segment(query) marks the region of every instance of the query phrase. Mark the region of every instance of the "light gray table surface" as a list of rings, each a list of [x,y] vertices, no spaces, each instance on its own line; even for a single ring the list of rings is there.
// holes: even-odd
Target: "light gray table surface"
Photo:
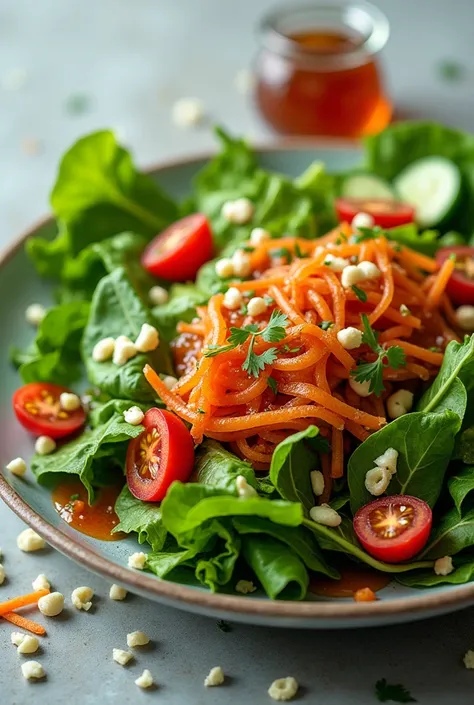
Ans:
[[[69,608],[60,619],[48,621],[48,633],[38,657],[48,674],[44,682],[29,684],[20,675],[21,658],[10,644],[10,627],[0,623],[0,705],[49,704],[114,705],[153,701],[175,705],[187,703],[268,703],[267,686],[278,676],[293,675],[302,683],[300,701],[333,705],[376,703],[373,686],[380,677],[405,684],[421,704],[474,703],[474,673],[463,668],[462,657],[467,648],[474,648],[474,610],[416,624],[348,632],[298,632],[234,625],[231,632],[221,633],[213,620],[182,613],[130,595],[124,603],[109,601],[107,584],[51,550],[33,555],[20,554],[14,541],[23,524],[5,507],[0,505],[0,537],[8,580],[0,589],[0,599],[26,591],[39,572],[45,572],[56,588],[68,595],[75,586],[86,584],[97,590],[96,606],[89,615]],[[47,199],[60,153],[79,135],[99,127],[114,126],[142,165],[209,149],[214,143],[208,127],[181,132],[171,121],[171,107],[176,99],[187,96],[202,98],[212,120],[259,141],[271,141],[272,135],[260,122],[248,98],[235,91],[235,72],[250,65],[255,49],[254,27],[258,18],[273,3],[266,0],[133,0],[1,0],[0,7],[0,244],[1,248],[47,209]],[[388,81],[399,113],[435,118],[467,129],[474,128],[474,56],[472,52],[473,0],[378,0],[391,21],[392,37],[384,53]],[[125,635],[135,629],[144,629],[153,639],[152,647],[141,650],[132,666],[124,669],[111,661],[111,648],[125,646]],[[466,79],[457,83],[442,82],[437,66],[446,59],[460,62],[466,69]],[[203,689],[203,679],[213,665],[222,665],[229,679],[225,688]],[[150,692],[140,692],[133,682],[143,668],[150,668],[160,687]],[[90,98],[90,110],[73,116],[66,109],[67,100],[82,93]],[[24,85],[16,90],[7,90],[18,69],[24,72]],[[33,142],[39,149],[35,156],[24,152]]]

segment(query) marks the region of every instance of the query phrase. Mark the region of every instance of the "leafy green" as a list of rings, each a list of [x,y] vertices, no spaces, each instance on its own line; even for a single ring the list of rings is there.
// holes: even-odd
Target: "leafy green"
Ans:
[[[111,460],[117,460],[118,466],[122,465],[127,445],[129,439],[137,437],[143,430],[143,426],[133,426],[125,422],[122,414],[115,411],[106,422],[92,429],[86,430],[79,436],[61,446],[53,454],[44,456],[35,455],[31,462],[31,468],[40,483],[49,485],[58,481],[62,475],[77,475],[87,489],[91,502],[94,494],[95,475],[98,469],[93,464]]]
[[[456,508],[453,508],[439,521],[432,532],[427,545],[421,555],[430,559],[436,559],[445,556],[452,556],[464,549],[474,545],[474,509],[471,509],[462,516]]]
[[[474,467],[470,466],[471,467],[465,467],[448,480],[448,489],[459,513],[461,514],[462,504],[465,499],[474,489]]]
[[[457,413],[462,421],[467,405],[467,396],[466,387],[470,391],[474,384],[473,380],[474,368],[474,335],[470,335],[462,344],[452,340],[447,346],[441,367],[438,374],[433,383],[417,404],[417,411],[439,411],[443,409],[449,409]]]
[[[404,703],[417,702],[415,698],[413,698],[408,690],[402,684],[389,684],[385,678],[384,678],[376,682],[375,687],[375,693],[380,702],[386,702],[390,701],[393,702]]]
[[[460,433],[456,439],[456,446],[454,456],[455,459],[461,460],[466,464],[474,464],[474,427],[469,427]]]
[[[384,453],[387,448],[394,448],[398,453],[397,470],[387,490],[388,494],[409,494],[424,500],[433,507],[441,491],[445,472],[451,457],[454,445],[454,437],[460,427],[460,420],[457,414],[448,410],[437,413],[415,412],[400,417],[366,439],[350,456],[348,466],[348,481],[351,499],[351,508],[354,513],[361,507],[371,501],[372,497],[365,486],[365,474],[373,468],[375,459]]]
[[[305,598],[309,581],[309,577],[303,562],[291,548],[270,536],[257,534],[259,535],[249,535],[242,537],[242,551],[245,558],[253,570],[269,597],[274,600],[278,598],[300,600]]]
[[[224,449],[222,445],[216,441],[207,438],[199,447],[197,452],[194,472],[192,477],[199,483],[230,492],[234,494],[236,478],[240,475],[244,476],[248,483],[256,488],[257,484],[254,470],[250,464],[242,460],[230,452]]]
[[[165,344],[161,343],[157,350],[146,354],[139,354],[120,367],[110,361],[100,363],[93,360],[92,353],[94,346],[102,339],[109,336],[116,338],[121,335],[127,336],[132,340],[136,339],[143,323],[154,324],[153,317],[131,285],[124,269],[119,267],[101,280],[94,293],[89,320],[85,330],[82,342],[82,354],[90,383],[114,397],[143,401],[151,400],[156,396],[141,372],[146,362],[159,372],[173,373]]]
[[[270,470],[270,480],[278,491],[281,497],[289,501],[301,503],[307,511],[315,505],[310,478],[310,472],[318,467],[318,456],[304,440],[314,438],[319,435],[319,429],[315,426],[309,426],[306,430],[295,433],[286,438],[275,448],[272,458]]]
[[[456,560],[455,570],[447,575],[437,575],[433,569],[429,570],[419,570],[408,573],[400,574],[396,576],[396,581],[408,587],[419,588],[434,587],[445,584],[451,585],[463,584],[474,580],[474,560],[471,558],[465,558],[463,562]]]
[[[152,312],[160,331],[160,336],[167,341],[171,341],[176,335],[176,329],[177,323],[181,321],[190,322],[196,315],[196,306],[206,303],[209,297],[202,293],[195,284],[189,283],[185,284],[173,284],[169,291],[169,298],[166,303],[153,308]]]
[[[131,494],[126,484],[118,497],[115,504],[115,509],[120,521],[118,525],[114,528],[114,532],[122,532],[129,533],[136,532],[138,535],[138,541],[141,545],[146,542],[151,545],[153,551],[160,551],[163,547],[167,533],[163,526],[161,519],[161,510],[159,505],[155,503],[148,503],[138,499]]]

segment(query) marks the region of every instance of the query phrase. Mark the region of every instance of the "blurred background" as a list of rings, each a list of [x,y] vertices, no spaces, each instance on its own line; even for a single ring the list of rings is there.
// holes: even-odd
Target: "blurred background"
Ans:
[[[258,114],[252,94],[252,69],[259,46],[258,23],[275,4],[274,0],[82,0],[41,0],[3,0],[0,4],[0,210],[2,226],[0,242],[5,243],[47,209],[49,191],[60,154],[81,134],[103,127],[114,127],[122,141],[131,148],[141,166],[213,148],[212,123],[219,123],[258,142],[271,141],[278,137]],[[381,54],[386,92],[392,98],[396,116],[429,117],[470,130],[474,111],[474,56],[472,52],[473,0],[376,0],[390,22],[390,37]],[[173,106],[182,98],[198,98],[204,117],[197,125],[179,126]]]

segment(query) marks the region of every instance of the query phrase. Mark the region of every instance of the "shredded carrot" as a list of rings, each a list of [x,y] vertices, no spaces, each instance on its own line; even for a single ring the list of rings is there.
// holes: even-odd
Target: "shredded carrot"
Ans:
[[[13,598],[0,603],[0,616],[18,609],[25,606],[37,603],[39,599],[50,592],[48,589],[44,589]]]
[[[448,282],[455,268],[455,258],[448,257],[443,263],[430,290],[426,302],[426,308],[430,311],[439,306],[441,298],[445,291]]]
[[[30,632],[43,637],[46,633],[46,629],[41,625],[21,615],[19,615],[14,612],[8,612],[4,614],[3,613],[2,618],[15,625]]]

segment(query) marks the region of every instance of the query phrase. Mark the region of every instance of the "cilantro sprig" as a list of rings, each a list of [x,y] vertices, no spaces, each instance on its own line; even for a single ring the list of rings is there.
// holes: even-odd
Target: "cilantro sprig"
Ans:
[[[233,327],[230,328],[230,334],[226,344],[222,346],[210,346],[202,352],[205,357],[213,357],[227,351],[232,350],[239,346],[244,344],[249,340],[247,355],[242,365],[242,369],[247,372],[250,376],[259,377],[260,372],[264,370],[266,365],[272,364],[277,357],[278,351],[276,347],[271,347],[260,354],[254,353],[254,347],[256,339],[260,337],[266,342],[279,342],[286,336],[286,332],[285,328],[288,323],[288,317],[280,311],[275,309],[272,313],[269,321],[266,327],[260,330],[257,324],[250,324],[241,328]]]
[[[384,368],[389,367],[396,369],[406,364],[405,354],[403,350],[400,346],[391,346],[385,349],[378,341],[378,335],[372,328],[367,316],[364,313],[361,317],[364,330],[362,338],[362,342],[368,345],[373,352],[377,354],[377,359],[372,362],[367,362],[358,364],[357,368],[350,372],[357,382],[370,382],[369,391],[377,396],[381,395],[385,388],[383,382],[383,372]]]
[[[376,682],[375,687],[375,692],[376,696],[380,702],[388,702],[388,701],[400,703],[409,703],[418,702],[404,686],[400,684],[389,684],[385,678],[384,678]]]

